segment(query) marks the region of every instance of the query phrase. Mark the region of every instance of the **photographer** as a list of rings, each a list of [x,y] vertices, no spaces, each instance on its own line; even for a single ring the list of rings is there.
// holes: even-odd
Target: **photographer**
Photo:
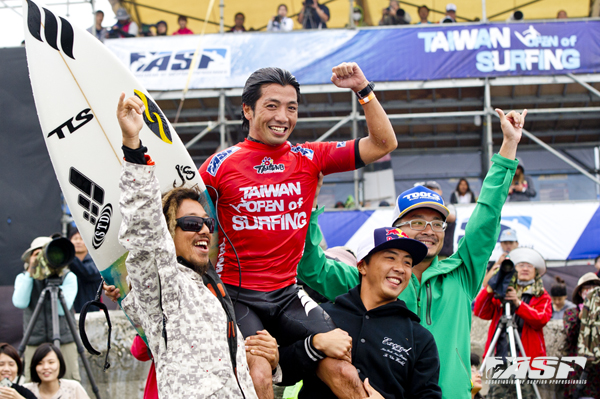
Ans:
[[[546,271],[545,261],[537,251],[529,248],[518,248],[510,252],[500,268],[498,273],[478,295],[474,305],[474,314],[485,320],[492,320],[488,333],[485,352],[487,352],[500,320],[505,311],[504,303],[512,303],[511,312],[527,356],[533,359],[540,356],[546,356],[546,349],[543,331],[543,327],[548,323],[552,316],[552,304],[550,296],[544,288],[541,277]],[[491,385],[487,398],[505,398],[516,390],[514,385]],[[494,352],[491,356],[502,357],[511,356],[509,348],[509,341],[505,330],[500,335]],[[533,391],[531,385],[522,385],[525,399]]]
[[[25,264],[25,271],[16,277],[14,291],[12,300],[15,307],[24,309],[23,322],[23,330],[25,331],[32,320],[32,316],[41,294],[48,283],[48,279],[53,273],[42,261],[42,249],[54,239],[48,237],[37,237],[32,242],[29,249],[24,252],[21,258]],[[49,299],[43,303],[43,307],[37,318],[31,335],[28,340],[24,355],[26,380],[30,382],[29,367],[30,361],[37,347],[42,344],[53,340],[51,303]],[[77,348],[67,323],[65,312],[60,303],[57,303],[59,319],[61,349],[65,358],[67,369],[65,377],[71,379],[80,380]],[[63,293],[70,312],[73,313],[73,303],[78,291],[76,275],[64,268],[56,276],[62,280],[60,287]]]
[[[327,6],[319,4],[317,0],[304,0],[304,6],[298,16],[298,22],[303,25],[303,29],[326,29],[327,25],[326,24],[330,18],[330,12]]]
[[[277,15],[271,18],[268,23],[267,27],[267,31],[280,31],[287,32],[293,30],[294,23],[293,23],[292,19],[287,17],[288,10],[286,4],[279,4]]]

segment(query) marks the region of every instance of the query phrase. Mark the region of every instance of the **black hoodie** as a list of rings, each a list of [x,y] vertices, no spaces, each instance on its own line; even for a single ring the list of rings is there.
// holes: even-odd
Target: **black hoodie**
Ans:
[[[361,284],[345,294],[338,296],[334,304],[322,304],[323,309],[327,312],[338,327],[346,331],[352,338],[352,360],[362,381],[368,377],[371,385],[384,397],[397,399],[406,398],[441,398],[441,390],[438,385],[438,381],[440,366],[437,348],[431,333],[419,324],[419,317],[409,310],[401,299],[367,311],[360,297]],[[304,377],[304,383],[299,398],[335,398],[330,389],[313,373]]]

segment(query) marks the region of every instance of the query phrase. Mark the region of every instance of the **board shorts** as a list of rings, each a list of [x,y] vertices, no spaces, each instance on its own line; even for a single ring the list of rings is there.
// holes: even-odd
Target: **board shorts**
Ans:
[[[234,305],[237,324],[244,338],[255,334],[259,331],[265,329],[276,339],[279,345],[286,346],[303,339],[313,334],[329,332],[336,328],[329,315],[296,284],[277,290],[268,292],[256,291],[225,284],[226,288]]]

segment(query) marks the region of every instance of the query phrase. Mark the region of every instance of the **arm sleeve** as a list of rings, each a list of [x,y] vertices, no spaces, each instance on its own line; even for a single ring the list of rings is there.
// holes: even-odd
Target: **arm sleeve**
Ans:
[[[412,373],[412,383],[410,388],[410,392],[407,397],[427,399],[441,399],[442,395],[442,391],[438,384],[440,368],[440,363],[437,348],[432,335],[416,362],[415,366]]]
[[[580,327],[581,321],[580,323],[578,307],[575,308],[567,309],[563,316],[563,324],[566,336],[562,354],[568,356],[577,354],[577,346]]]
[[[267,24],[267,31],[271,31],[272,29],[272,22],[270,19]]]
[[[91,257],[86,257],[82,262],[77,258],[74,259],[70,265],[69,268],[77,277],[87,282],[94,282],[100,279],[99,273]]]
[[[76,296],[77,296],[78,288],[77,278],[74,273],[68,272],[65,277],[61,286],[61,290],[63,293],[65,301],[67,305],[68,309],[71,309]],[[64,310],[59,301],[58,312],[59,315],[64,316]]]
[[[210,186],[218,190],[218,186],[216,180],[216,171],[219,168],[214,165],[210,166],[213,161],[215,155],[213,155],[204,162],[199,169],[199,173],[205,186]],[[215,190],[207,190],[214,204],[216,199],[215,194]],[[215,171],[213,173],[209,173],[208,168],[211,167],[211,171]]]
[[[452,192],[450,199],[450,203],[453,204],[459,203],[458,202],[458,198],[457,200],[456,192]]]
[[[151,360],[150,353],[149,355],[149,350],[142,338],[138,334],[134,338],[132,345],[130,349],[131,353],[135,359],[144,362]]]
[[[527,182],[527,188],[525,192],[523,194],[528,197],[531,198],[535,197],[537,193],[536,192],[533,180],[530,176],[525,176],[525,178]]]
[[[524,302],[521,303],[515,314],[522,318],[524,322],[531,326],[535,330],[541,330],[550,320],[552,316],[552,310],[551,299],[548,293],[546,291],[533,306]]]
[[[506,200],[511,182],[515,172],[518,161],[505,158],[496,153],[492,158],[493,163],[483,183],[481,192],[475,208],[468,221],[463,239],[459,242],[457,251],[452,257],[459,256],[464,266],[457,269],[460,274],[463,288],[471,300],[475,297],[480,287],[486,271],[486,267],[499,235],[501,214],[502,207]]]
[[[358,269],[339,261],[328,259],[322,249],[319,245],[323,237],[320,229],[318,225],[318,216],[323,213],[324,207],[312,212],[305,242],[304,252],[297,268],[298,277],[311,288],[332,301],[338,296],[345,293],[359,283],[358,273]]]
[[[496,311],[502,304],[494,298],[494,293],[488,293],[484,287],[477,296],[475,300],[473,312],[474,312],[474,315],[484,320],[491,320],[493,317]]]
[[[288,32],[293,30],[294,26],[294,23],[292,19],[287,17],[283,19],[281,25],[281,30],[284,31]]]
[[[313,157],[319,169],[325,175],[354,170],[364,165],[360,159],[357,143],[359,139],[341,142],[315,142],[305,143],[299,146],[313,151]]]
[[[31,294],[33,287],[33,279],[28,272],[18,274],[15,281],[15,283],[12,301],[14,306],[20,309],[24,309],[28,307],[30,303],[31,298]]]

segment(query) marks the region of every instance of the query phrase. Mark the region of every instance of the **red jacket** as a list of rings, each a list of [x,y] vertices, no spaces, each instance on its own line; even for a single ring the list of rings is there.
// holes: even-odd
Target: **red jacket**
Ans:
[[[140,336],[136,335],[134,339],[130,350],[132,354],[137,360],[142,361],[153,360],[146,344]],[[158,399],[157,381],[156,376],[155,365],[153,361],[152,361],[148,376],[147,377],[146,387],[145,387],[143,399]]]
[[[552,316],[552,309],[551,298],[545,289],[544,293],[538,297],[533,296],[529,303],[522,302],[515,314],[523,319],[524,323],[521,335],[521,340],[528,357],[533,358],[540,356],[546,356],[546,349],[543,331],[543,327],[548,323]],[[485,287],[478,295],[475,300],[474,307],[474,315],[485,320],[493,320],[489,328],[485,351],[486,354],[500,319],[504,312],[501,306],[501,301],[495,298],[493,293],[488,293]]]

